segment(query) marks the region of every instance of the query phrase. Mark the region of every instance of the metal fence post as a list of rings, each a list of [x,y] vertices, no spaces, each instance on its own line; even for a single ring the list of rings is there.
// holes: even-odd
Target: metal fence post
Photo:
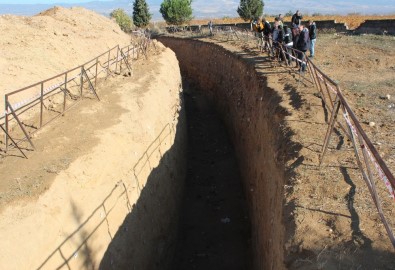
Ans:
[[[118,44],[117,49],[117,54],[115,64],[116,62],[115,69],[115,74],[117,72],[118,64],[119,51],[120,49]]]
[[[65,80],[64,85],[65,83],[64,90],[64,97],[63,110],[62,114],[63,116],[65,111],[66,105],[66,99],[67,83],[67,71],[65,74]]]
[[[43,100],[44,90],[44,84],[42,81],[41,85],[41,89],[40,102],[41,103],[40,108],[40,128],[42,127],[43,117],[43,110],[44,104]]]
[[[10,133],[9,132],[9,126],[8,121],[9,123],[8,114],[8,96],[6,93],[5,98],[5,127],[6,133]],[[5,134],[6,152],[8,149],[8,138],[7,134]]]
[[[95,89],[97,85],[98,68],[98,58],[97,56],[96,61],[95,76]]]
[[[84,67],[82,66],[81,65],[80,77],[81,75],[80,80],[80,95],[82,98],[83,86],[83,71]]]
[[[110,54],[111,50],[109,50],[108,55],[107,71],[107,76],[109,74],[110,70]]]

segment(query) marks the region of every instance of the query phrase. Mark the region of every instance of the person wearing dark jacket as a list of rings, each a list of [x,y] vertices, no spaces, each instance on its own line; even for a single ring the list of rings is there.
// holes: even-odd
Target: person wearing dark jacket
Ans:
[[[288,27],[289,26],[284,25],[284,29],[283,30],[284,34],[283,45],[284,43],[284,48],[288,65],[292,64],[291,63],[291,59],[290,55],[291,51],[292,50],[288,49],[293,47],[293,37],[291,31]]]
[[[309,20],[309,27],[310,45],[310,49],[309,47],[310,54],[309,58],[313,58],[315,54],[315,50],[316,36],[317,35],[316,32],[317,30],[315,22],[313,20]]]
[[[310,37],[308,29],[306,28],[302,25],[300,25],[299,28],[300,32],[299,37],[297,43],[297,49],[301,52],[298,52],[298,56],[300,67],[300,71],[304,72],[306,68],[306,64],[304,61],[305,56],[305,52],[310,48]]]
[[[298,54],[296,53],[297,45],[299,38],[300,33],[299,28],[300,27],[294,27],[291,29],[292,33],[292,42],[293,40],[292,48],[294,49],[296,49],[291,51],[291,52],[294,57],[298,57]],[[296,67],[299,67],[298,61],[296,61]]]
[[[263,34],[264,36],[264,43],[265,41],[264,47],[265,52],[266,50],[269,51],[270,49],[270,39],[269,37],[272,31],[270,23],[265,19],[267,18],[262,18],[262,22],[264,26]]]
[[[299,27],[301,24],[303,17],[299,11],[298,9],[295,14],[294,13],[291,19],[291,23],[292,27]]]

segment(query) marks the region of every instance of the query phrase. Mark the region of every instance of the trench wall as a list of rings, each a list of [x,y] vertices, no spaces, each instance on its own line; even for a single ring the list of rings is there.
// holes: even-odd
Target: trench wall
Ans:
[[[125,78],[117,77],[100,89],[99,95],[103,93],[101,103],[90,104],[89,110],[99,109],[111,113],[116,120],[114,124],[95,134],[98,139],[88,153],[80,156],[71,162],[68,168],[58,172],[50,188],[35,201],[11,205],[1,213],[0,224],[1,231],[0,258],[0,269],[16,270],[25,269],[156,269],[160,270],[169,269],[175,250],[180,208],[186,171],[186,125],[181,92],[181,75],[176,57],[173,52],[158,45],[161,53],[155,55],[155,61],[146,61],[150,71],[139,77]],[[105,98],[104,91],[112,91],[117,98]],[[74,132],[79,135],[78,127]]]
[[[356,29],[355,28],[355,33],[362,34],[384,34],[395,35],[395,20],[391,20],[389,19],[387,20],[367,20],[363,23]]]
[[[318,30],[330,30],[338,32],[352,32],[358,34],[378,34],[395,35],[395,20],[391,19],[387,19],[385,20],[367,20],[354,30],[349,30],[349,29],[346,23],[340,23],[335,20],[319,20],[315,21]],[[213,26],[223,28],[228,27],[236,27],[239,29],[247,30],[251,30],[251,23],[238,23],[234,24],[217,24]],[[206,25],[193,25],[188,27],[188,30],[193,31],[197,31],[200,29],[206,29],[209,27]],[[309,21],[303,21],[303,25],[307,25]],[[290,25],[289,21],[284,23],[287,25]]]
[[[194,40],[185,40],[166,37],[160,37],[159,41],[174,50],[180,63],[182,75],[204,92],[213,103],[224,121],[234,145],[239,164],[248,203],[252,228],[252,245],[254,261],[254,269],[284,269],[284,240],[285,230],[283,224],[283,188],[286,176],[284,168],[285,157],[293,152],[286,129],[281,125],[282,120],[286,114],[285,110],[279,106],[280,98],[275,91],[267,87],[265,78],[257,74],[253,64],[217,45]]]

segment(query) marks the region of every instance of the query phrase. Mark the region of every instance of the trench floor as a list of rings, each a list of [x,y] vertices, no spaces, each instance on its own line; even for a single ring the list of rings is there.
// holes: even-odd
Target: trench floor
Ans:
[[[172,269],[203,269],[207,270],[232,269],[251,269],[251,251],[250,222],[248,217],[247,208],[239,171],[233,148],[227,135],[225,127],[213,108],[205,97],[196,90],[187,89],[184,95],[188,126],[188,167],[183,204],[181,212],[179,236],[174,264]]]

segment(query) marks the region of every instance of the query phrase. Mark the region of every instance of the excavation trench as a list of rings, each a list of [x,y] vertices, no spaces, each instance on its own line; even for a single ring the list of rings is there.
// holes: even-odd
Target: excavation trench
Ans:
[[[180,222],[176,255],[171,269],[250,269],[250,227],[244,193],[234,151],[223,124],[212,106],[201,92],[195,90],[184,82],[184,98],[187,123],[188,145],[187,149],[188,165],[180,217]]]
[[[95,113],[99,104],[103,115],[119,115],[119,122],[100,133],[98,146],[87,146],[86,154],[81,158],[76,157],[64,172],[59,171],[48,190],[38,200],[21,207],[10,207],[3,213],[0,225],[5,245],[13,248],[4,249],[0,256],[0,268],[17,269],[58,269],[66,267],[76,269],[284,269],[284,243],[292,229],[292,220],[285,219],[286,211],[283,200],[283,189],[288,177],[284,164],[297,154],[294,144],[290,143],[290,132],[282,123],[287,112],[279,104],[281,100],[276,91],[268,87],[266,78],[255,70],[255,62],[215,44],[200,41],[169,38],[158,39],[177,54],[166,49],[140,66],[146,69],[135,72],[132,79],[119,77],[108,86],[108,97],[102,96],[106,102],[90,105],[86,111]],[[78,130],[102,130],[102,119],[94,115],[99,121],[93,122],[84,114],[70,114],[69,122],[87,121],[80,123]],[[73,141],[74,125],[69,134],[50,135],[46,138],[64,138]],[[25,254],[24,260],[11,260],[20,254]],[[74,143],[76,148],[91,136]],[[184,93],[179,90],[183,83]],[[187,147],[186,131],[189,135]],[[180,95],[184,95],[184,105]]]
[[[204,96],[214,107],[225,126],[231,142],[233,144],[241,180],[240,190],[243,190],[248,210],[249,222],[240,225],[242,229],[238,232],[234,232],[235,237],[242,239],[246,252],[237,256],[247,264],[241,267],[222,269],[284,269],[284,241],[286,234],[283,218],[285,214],[283,199],[283,189],[287,175],[284,165],[286,161],[295,154],[295,146],[289,142],[290,132],[280,124],[287,113],[279,104],[281,99],[274,90],[267,87],[266,78],[256,72],[254,63],[217,45],[200,41],[162,37],[158,40],[175,52],[180,63],[180,67],[183,78],[198,91],[198,95]],[[178,260],[184,270],[183,260],[188,259],[198,265],[202,258],[210,258],[210,245],[205,252],[199,251],[199,246],[195,249],[193,254]],[[185,185],[194,185],[203,179],[195,179]],[[224,213],[222,222],[233,222]],[[250,223],[251,231],[243,230]],[[213,157],[207,156],[206,162],[211,162]],[[200,239],[204,239],[205,230],[203,229]],[[201,196],[192,192],[190,196]],[[187,223],[180,226],[189,226],[187,217]],[[251,260],[248,247],[251,247]],[[189,196],[187,187],[185,196]],[[211,269],[203,267],[195,269]],[[195,94],[191,98],[198,98]],[[245,266],[250,262],[250,267]],[[237,207],[242,208],[241,203]],[[188,228],[194,230],[193,226]]]

